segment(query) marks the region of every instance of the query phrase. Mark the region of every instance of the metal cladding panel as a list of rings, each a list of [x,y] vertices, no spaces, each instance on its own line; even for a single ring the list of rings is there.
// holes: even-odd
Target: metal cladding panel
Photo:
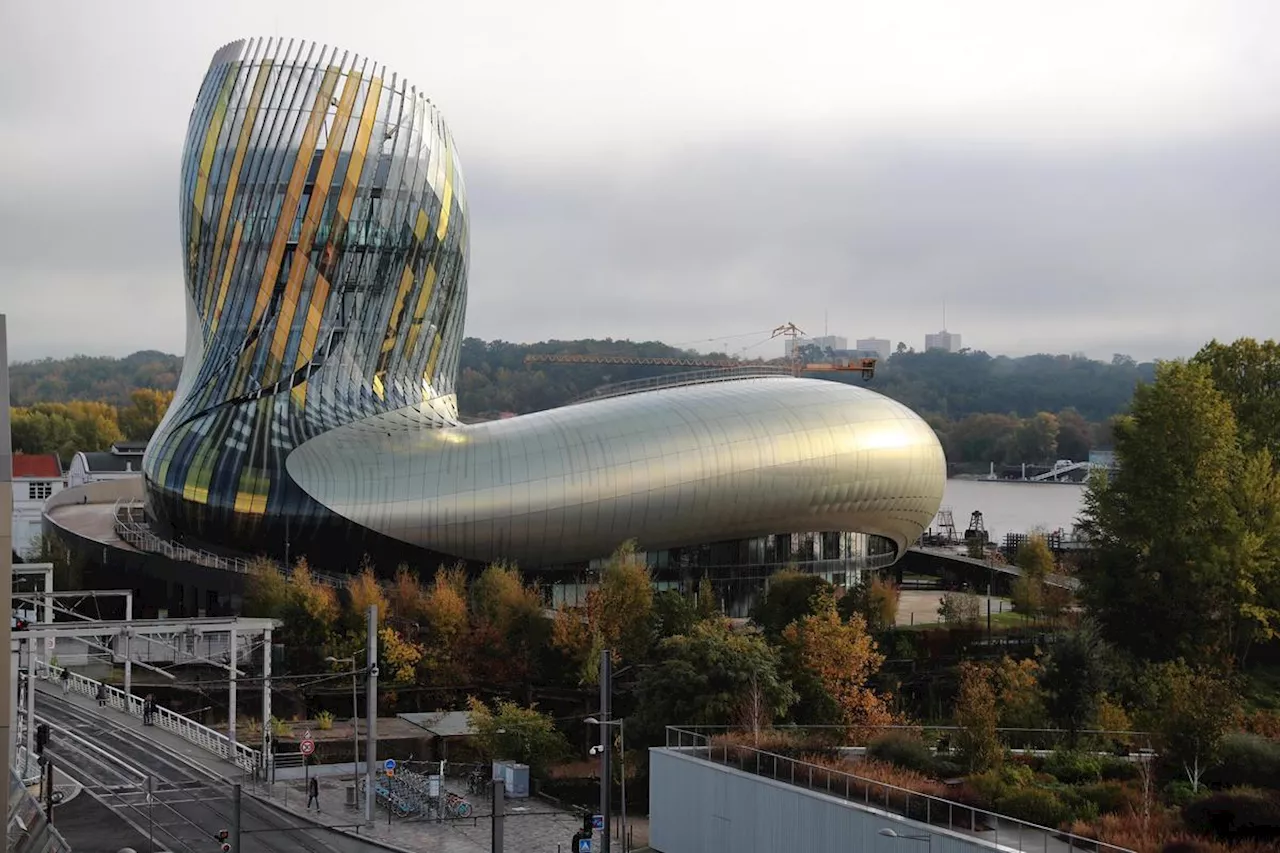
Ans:
[[[926,848],[925,842],[878,835],[883,827],[933,836],[927,847],[934,853],[989,853],[1010,848],[905,821],[896,816],[885,816],[873,808],[695,758],[667,748],[650,749],[650,848],[663,853],[795,853],[799,851],[858,851],[862,853],[918,853]]]
[[[456,412],[453,397],[468,265],[467,201],[457,153],[439,112],[416,88],[381,64],[339,49],[299,40],[251,39],[227,44],[213,58],[191,114],[180,174],[181,223],[188,322],[187,356],[173,404],[149,446],[144,463],[150,510],[182,531],[240,542],[267,522],[290,515],[299,531],[330,516],[290,482],[283,468],[290,449],[335,426],[431,400],[438,411]]]
[[[355,523],[412,544],[474,560],[514,559],[529,567],[584,560],[607,554],[629,537],[648,550],[790,532],[847,529],[891,538],[901,553],[938,511],[945,479],[945,459],[933,429],[905,406],[865,389],[827,381],[779,378],[745,380],[676,388],[603,400],[468,427],[426,428],[434,420],[414,409],[372,418],[313,438],[289,456],[288,472],[318,502]]]

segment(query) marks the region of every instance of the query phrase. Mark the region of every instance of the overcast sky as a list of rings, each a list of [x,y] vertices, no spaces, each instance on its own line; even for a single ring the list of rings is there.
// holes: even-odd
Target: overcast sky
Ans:
[[[178,166],[189,110],[214,50],[234,38],[266,34],[310,38],[374,56],[410,78],[441,107],[459,145],[471,203],[472,260],[467,334],[515,341],[610,336],[737,350],[786,320],[813,334],[884,337],[918,347],[944,323],[970,347],[1011,354],[1082,351],[1101,359],[1121,351],[1142,359],[1190,354],[1209,337],[1275,336],[1280,307],[1280,63],[1280,3],[1164,0],[1109,2],[1006,0],[575,1],[329,2],[70,2],[6,2],[0,21],[0,308],[8,316],[11,358],[184,349],[178,222]],[[745,354],[780,355],[777,341]]]

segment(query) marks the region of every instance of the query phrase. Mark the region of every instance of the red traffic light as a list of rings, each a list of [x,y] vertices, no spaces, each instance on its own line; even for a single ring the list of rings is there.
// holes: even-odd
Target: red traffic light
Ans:
[[[229,843],[223,842],[220,847],[221,853],[230,853],[231,849],[231,845]]]
[[[229,838],[229,831],[226,829],[222,829],[218,831],[216,837],[218,841],[226,842]]]

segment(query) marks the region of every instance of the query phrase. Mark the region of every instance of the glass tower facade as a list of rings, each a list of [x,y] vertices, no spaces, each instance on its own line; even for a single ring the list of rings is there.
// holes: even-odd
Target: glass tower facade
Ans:
[[[298,40],[256,39],[229,43],[214,56],[191,114],[181,166],[181,222],[188,320],[188,352],[178,392],[144,459],[150,514],[164,526],[208,540],[252,544],[278,535],[286,517],[294,523],[295,538],[330,517],[284,473],[284,460],[296,446],[325,430],[372,415],[424,404],[440,424],[456,423],[454,388],[466,302],[468,247],[466,192],[451,136],[435,107],[412,85],[377,62],[342,50]]]

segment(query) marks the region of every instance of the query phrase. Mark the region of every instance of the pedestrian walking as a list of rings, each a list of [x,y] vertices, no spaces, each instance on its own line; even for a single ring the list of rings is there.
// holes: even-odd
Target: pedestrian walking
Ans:
[[[68,669],[64,667],[61,672],[61,683],[64,696],[69,695],[70,688],[69,671]]]
[[[313,777],[309,780],[308,792],[307,809],[309,812],[313,801],[317,813],[320,813],[319,795],[318,782],[317,778]]]
[[[97,693],[97,699],[99,707],[105,707],[107,703],[107,696],[106,685],[100,682]]]

